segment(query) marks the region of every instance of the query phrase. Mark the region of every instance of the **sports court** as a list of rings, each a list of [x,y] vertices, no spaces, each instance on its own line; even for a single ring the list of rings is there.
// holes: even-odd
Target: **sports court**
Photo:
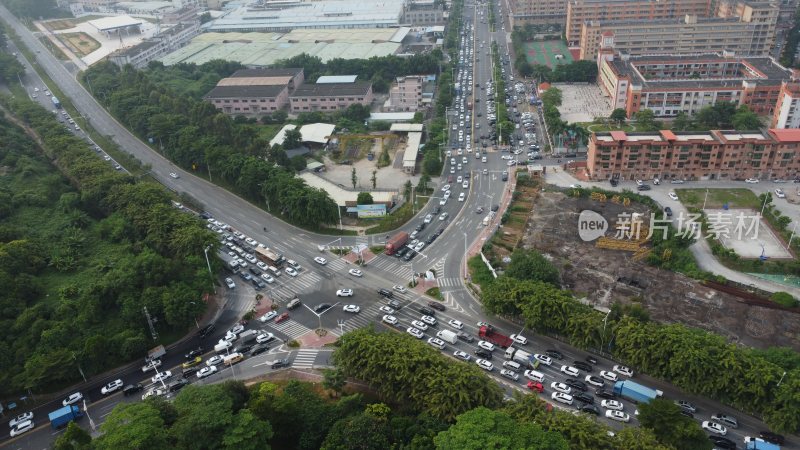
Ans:
[[[729,210],[717,209],[704,209],[705,213],[711,229],[717,229],[719,233],[711,233],[712,238],[717,236],[724,247],[732,249],[742,258],[755,259],[763,256],[769,259],[790,259],[794,256],[787,250],[783,241],[776,236],[764,219],[759,216],[759,212],[751,209],[733,209]]]
[[[564,42],[559,40],[551,41],[537,41],[524,43],[524,47],[526,54],[527,61],[531,64],[535,64],[546,65],[551,68],[561,64],[567,64],[573,61],[572,55]]]

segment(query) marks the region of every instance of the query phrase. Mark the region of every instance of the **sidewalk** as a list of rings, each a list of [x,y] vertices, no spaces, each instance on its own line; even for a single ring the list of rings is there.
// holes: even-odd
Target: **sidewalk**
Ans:
[[[723,277],[728,280],[756,287],[763,290],[771,292],[785,291],[800,299],[800,288],[794,287],[773,282],[729,269],[718,261],[712,254],[707,242],[701,239],[693,244],[690,248],[698,265],[701,269]],[[623,191],[623,186],[612,187],[606,182],[588,182],[574,178],[569,173],[565,172],[558,166],[548,166],[545,178],[546,183],[561,187],[567,187],[580,181],[583,187],[596,187],[612,191]],[[552,172],[553,168],[558,169],[557,172]]]

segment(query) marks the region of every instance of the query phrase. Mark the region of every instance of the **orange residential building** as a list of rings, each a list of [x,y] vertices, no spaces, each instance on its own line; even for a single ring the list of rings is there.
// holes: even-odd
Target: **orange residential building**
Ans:
[[[800,129],[769,129],[770,130],[736,131],[715,130],[706,132],[675,132],[668,130],[643,133],[628,133],[621,131],[593,133],[590,138],[588,148],[587,168],[593,181],[614,178],[628,179],[695,180],[743,180],[747,178],[768,179],[794,179],[800,177]]]

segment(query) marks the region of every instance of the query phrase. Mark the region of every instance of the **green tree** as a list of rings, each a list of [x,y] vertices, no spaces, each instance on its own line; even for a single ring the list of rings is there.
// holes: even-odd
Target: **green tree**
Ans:
[[[377,171],[375,170],[372,171],[371,181],[373,189],[376,189],[377,179],[376,174],[377,176]]]
[[[372,197],[371,193],[367,192],[360,192],[357,197],[357,204],[362,205],[369,205],[374,203],[373,197]]]
[[[337,396],[341,395],[341,394],[346,383],[346,378],[342,370],[336,369],[327,369],[323,371],[324,378],[323,379],[323,386],[327,389],[331,390],[335,392]]]
[[[627,118],[627,113],[625,109],[621,108],[616,108],[610,113],[609,120],[616,122],[618,126],[622,126]]]
[[[336,422],[322,444],[321,449],[326,450],[347,450],[351,449],[380,450],[391,448],[389,437],[390,432],[385,419],[364,412],[355,416],[347,417]]]
[[[412,190],[413,186],[410,180],[406,180],[408,181],[404,184],[403,191],[403,193],[404,197],[407,202],[411,201]]]
[[[232,411],[233,401],[226,393],[223,387],[218,385],[198,386],[190,385],[180,391],[174,402],[174,406],[178,413],[178,418],[171,428],[171,435],[182,448],[206,449],[215,449],[234,422]]]
[[[174,448],[169,442],[168,434],[158,410],[148,402],[139,403],[124,403],[117,405],[100,428],[103,434],[94,441],[92,447],[97,450],[152,449],[156,450]]]
[[[655,115],[653,111],[649,109],[644,109],[634,113],[634,118],[636,125],[638,131],[656,131],[660,128],[660,124],[655,119]]]
[[[513,252],[511,256],[511,261],[506,270],[506,275],[521,280],[528,280],[541,281],[555,285],[559,284],[559,275],[558,271],[552,263],[541,254],[534,250],[526,250],[518,249]]]
[[[753,112],[745,105],[741,105],[733,116],[731,120],[733,127],[738,130],[759,130],[763,125],[758,115]]]
[[[222,448],[229,450],[270,450],[269,442],[273,435],[272,429],[269,423],[259,419],[249,409],[242,409],[234,416],[232,425],[225,434],[222,440]]]
[[[294,149],[300,147],[302,144],[302,137],[301,133],[299,129],[295,128],[286,131],[284,140],[282,144],[284,149]]]
[[[456,418],[456,423],[447,430],[439,433],[434,440],[437,450],[475,450],[488,448],[519,449],[566,450],[570,447],[564,438],[557,433],[544,431],[540,425],[533,423],[519,422],[503,411],[493,411],[484,407],[479,407],[462,414]]]
[[[781,291],[773,293],[770,297],[770,300],[783,306],[788,307],[794,307],[798,305],[798,301],[790,294],[786,292]]]
[[[638,420],[643,427],[651,429],[659,441],[665,444],[674,446],[675,448],[691,450],[706,450],[712,448],[712,444],[707,438],[704,432],[696,421],[682,414],[679,407],[672,402],[664,399],[656,399],[648,403],[640,404]]]
[[[290,164],[293,170],[299,172],[306,169],[307,166],[306,159],[303,155],[294,155],[290,160]]]
[[[278,123],[285,123],[288,117],[288,113],[286,111],[282,110],[278,110],[271,113],[271,117],[273,122]]]
[[[65,431],[58,437],[53,445],[53,450],[89,450],[91,447],[92,439],[90,434],[81,428],[74,422],[70,422]]]
[[[424,194],[428,192],[429,188],[428,184],[431,180],[430,176],[426,175],[428,174],[425,174],[421,175],[416,188],[417,191]]]
[[[354,166],[351,170],[351,182],[354,190],[356,187],[358,179],[356,174],[356,170]]]

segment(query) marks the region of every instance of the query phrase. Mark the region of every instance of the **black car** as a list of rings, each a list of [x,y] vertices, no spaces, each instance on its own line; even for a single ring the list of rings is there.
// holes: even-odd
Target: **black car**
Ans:
[[[637,190],[640,191],[646,191],[651,189],[650,185],[644,184],[642,185],[637,186]]]
[[[441,311],[445,311],[447,309],[446,308],[443,304],[436,302],[430,301],[432,302],[428,302],[428,306],[434,309]]]
[[[189,380],[185,378],[181,378],[169,384],[168,388],[170,392],[175,392],[181,389],[187,385],[189,384]]]
[[[439,206],[435,206],[432,211],[432,214],[435,215],[439,214],[440,210],[440,208]]]
[[[582,402],[589,404],[593,404],[594,402],[594,397],[589,394],[582,392],[575,392],[577,393],[573,393],[573,398]]]
[[[384,288],[382,288],[378,290],[379,295],[380,295],[387,298],[393,298],[394,295],[392,291],[388,289]]]
[[[690,418],[694,418],[694,414],[686,410],[681,409],[680,412],[681,414]]]
[[[582,391],[586,391],[588,389],[587,388],[586,384],[582,381],[569,378],[565,380],[565,384],[575,389]]]
[[[717,448],[726,449],[736,449],[736,443],[733,441],[727,438],[719,436],[712,435],[707,438],[712,441]]]
[[[269,345],[265,344],[256,344],[251,348],[249,352],[249,356],[255,356],[260,354],[270,349]]]
[[[551,357],[559,360],[563,360],[564,358],[563,354],[557,350],[549,349],[545,351],[546,354]]]
[[[578,410],[582,412],[591,413],[597,415],[601,414],[600,413],[600,412],[596,406],[594,404],[590,403],[584,403],[578,407]]]
[[[402,247],[402,248],[398,250],[395,254],[396,257],[400,258],[406,255],[410,249],[409,247],[405,246]]]
[[[479,348],[475,350],[475,355],[487,360],[491,360],[492,358],[492,353],[488,351],[481,348]]]
[[[251,283],[254,287],[256,291],[260,291],[262,289],[266,287],[266,284],[258,278],[251,278]]]
[[[143,390],[143,386],[142,385],[137,383],[138,384],[132,384],[126,385],[123,389],[123,393],[125,396],[129,396],[134,394]]]
[[[785,445],[785,437],[782,435],[768,431],[760,431],[760,437],[768,442],[773,443],[779,445]]]
[[[439,236],[444,233],[444,228],[439,228],[441,229],[437,230],[436,235]]]
[[[432,243],[437,237],[437,235],[435,234],[431,234],[425,241],[428,245]]]
[[[497,212],[499,209],[499,205],[496,204],[492,206],[491,209],[492,212]]]
[[[240,345],[235,347],[231,352],[232,353],[241,353],[243,354],[247,352],[252,348],[253,344],[242,344]]]
[[[672,211],[670,207],[665,207],[664,209],[664,213],[665,213],[667,217],[671,217],[673,215]]]
[[[255,267],[250,267],[249,270],[253,275],[258,277],[259,276],[261,275],[261,271]]]
[[[331,305],[327,303],[321,303],[314,307],[314,312],[318,313],[318,314],[323,312],[331,308]]]
[[[203,367],[199,366],[193,366],[195,367],[186,368],[182,370],[182,373],[183,377],[189,377],[194,375]]]
[[[573,361],[573,366],[579,369],[587,372],[591,372],[593,371],[593,367],[589,364],[583,361]]]
[[[595,365],[597,365],[598,364],[598,360],[594,357],[592,356],[588,356],[584,359],[589,363]]]
[[[212,323],[213,324],[208,324],[203,327],[199,330],[198,329],[197,335],[201,340],[211,334],[215,330],[216,326]]]
[[[618,179],[614,178],[610,179],[610,181],[611,187],[616,187],[618,184]]]
[[[202,347],[198,347],[192,350],[191,350],[185,354],[185,359],[190,360],[190,359],[194,359],[195,357],[200,356],[204,353],[204,348]]]
[[[435,311],[431,310],[430,308],[424,307],[420,307],[419,310],[422,314],[430,316],[435,316]]]
[[[615,394],[611,391],[600,388],[595,390],[595,395],[598,397],[606,399],[615,399],[617,398],[616,394]]]
[[[416,231],[422,231],[426,226],[427,225],[423,222],[422,222],[416,227]]]
[[[290,363],[289,364],[289,360],[284,358],[284,359],[275,360],[272,364],[271,367],[272,369],[276,369],[284,367],[289,367]]]
[[[391,300],[387,302],[387,304],[390,307],[395,310],[397,310],[401,309],[401,305],[399,301],[394,299]]]
[[[413,250],[409,249],[408,253],[403,257],[403,260],[407,262],[408,261],[412,260],[417,254],[417,252]]]

